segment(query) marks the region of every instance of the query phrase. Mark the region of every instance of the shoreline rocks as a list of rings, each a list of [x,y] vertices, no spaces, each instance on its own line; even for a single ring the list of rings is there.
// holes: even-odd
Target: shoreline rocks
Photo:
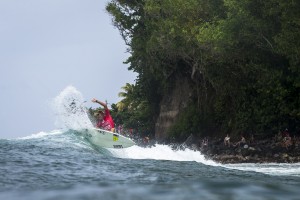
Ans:
[[[207,146],[203,146],[198,150],[204,154],[206,158],[211,159],[217,162],[225,164],[234,163],[295,163],[300,162],[300,146],[293,143],[290,147],[283,147],[280,142],[275,142],[271,140],[261,140],[251,144],[247,144],[239,146],[225,146],[222,142],[218,141],[211,141]]]

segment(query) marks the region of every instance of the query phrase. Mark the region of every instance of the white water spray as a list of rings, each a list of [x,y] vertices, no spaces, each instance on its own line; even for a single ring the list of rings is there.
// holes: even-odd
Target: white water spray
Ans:
[[[127,159],[147,159],[160,160],[183,161],[193,161],[207,165],[223,167],[228,169],[246,171],[251,171],[277,176],[300,176],[300,163],[288,164],[269,163],[269,164],[254,163],[234,164],[223,164],[217,163],[211,160],[207,160],[201,152],[188,149],[174,151],[170,146],[164,145],[155,145],[154,147],[148,148],[144,148],[137,146],[130,147],[125,149],[108,149],[115,157]]]
[[[125,149],[110,149],[110,152],[115,156],[120,158],[141,159],[165,160],[180,161],[193,161],[205,164],[206,165],[218,166],[219,164],[215,163],[214,161],[205,159],[204,155],[201,154],[201,152],[188,149],[182,150],[173,150],[170,146],[164,145],[159,145],[157,144],[153,147],[149,148],[145,148],[137,146],[130,147]]]
[[[64,129],[69,130],[67,129],[72,129],[76,130],[84,128],[92,128],[93,126],[89,118],[85,108],[83,104],[85,102],[82,95],[76,88],[72,86],[68,86],[56,97],[55,98],[53,102],[53,107],[56,115],[56,119],[55,124],[57,128]]]

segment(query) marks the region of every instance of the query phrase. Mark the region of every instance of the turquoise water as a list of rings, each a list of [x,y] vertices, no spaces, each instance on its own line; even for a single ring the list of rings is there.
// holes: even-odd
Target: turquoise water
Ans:
[[[174,151],[166,145],[159,145],[149,148],[135,146],[125,149],[115,149],[109,150],[94,147],[85,140],[80,133],[75,132],[70,131],[55,131],[48,133],[39,133],[23,138],[10,140],[0,139],[0,199],[10,200],[19,199],[25,200],[40,199],[118,199],[122,200],[147,199],[244,199],[300,199],[300,164],[248,164],[222,165],[205,159],[200,152],[189,150]]]

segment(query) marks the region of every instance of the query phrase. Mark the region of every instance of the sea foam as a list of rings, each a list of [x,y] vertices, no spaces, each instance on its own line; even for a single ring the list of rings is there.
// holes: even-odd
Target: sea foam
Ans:
[[[147,148],[139,147],[140,146],[135,146],[124,149],[110,149],[111,153],[115,156],[120,158],[139,159],[145,159],[162,160],[183,161],[193,161],[207,165],[217,166],[220,165],[214,162],[215,161],[205,159],[204,155],[200,152],[189,149],[179,150],[173,150],[170,146],[166,145],[156,144],[155,146]]]

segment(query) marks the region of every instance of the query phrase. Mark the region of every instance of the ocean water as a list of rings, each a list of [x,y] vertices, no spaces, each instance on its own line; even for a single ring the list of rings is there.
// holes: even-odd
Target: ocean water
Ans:
[[[300,164],[238,164],[224,165],[205,159],[201,152],[187,149],[175,151],[169,146],[158,144],[149,148],[134,146],[124,149],[105,149],[93,146],[76,129],[93,126],[82,106],[83,99],[80,93],[74,87],[68,87],[54,99],[54,105],[58,118],[59,129],[49,132],[42,132],[33,134],[26,137],[13,139],[0,139],[0,200],[31,200],[35,199],[42,200],[70,199],[74,200],[81,199],[130,200],[141,199],[146,200],[163,199],[168,200],[189,199],[247,199],[300,199]]]
[[[39,133],[25,138],[9,140],[0,140],[0,199],[78,199],[172,199],[296,199],[300,199],[300,164],[246,164],[222,165],[209,160],[205,160],[201,152],[188,150],[173,151],[169,146],[163,145],[147,148],[135,146],[125,149],[103,149],[95,147],[88,143],[81,134],[75,131],[70,130],[65,132],[55,131],[48,133]]]

